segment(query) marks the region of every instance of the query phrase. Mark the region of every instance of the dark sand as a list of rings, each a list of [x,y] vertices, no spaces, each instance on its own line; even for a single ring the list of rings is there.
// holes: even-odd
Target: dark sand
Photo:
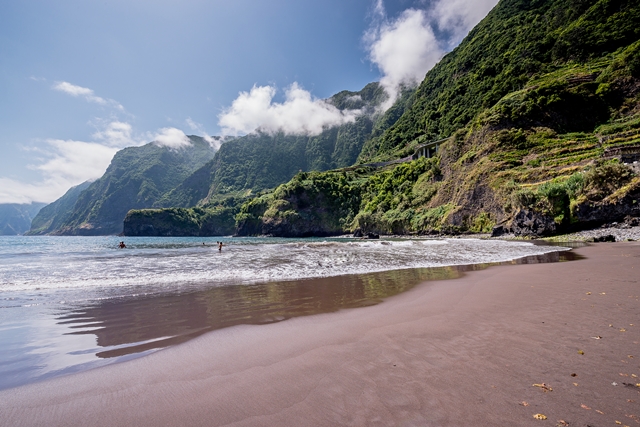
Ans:
[[[563,263],[502,266],[471,272],[458,279],[425,283],[375,306],[305,317],[259,326],[237,326],[208,333],[183,344],[135,360],[0,392],[0,426],[95,426],[266,426],[403,425],[430,426],[557,425],[560,419],[572,426],[640,425],[640,347],[640,242],[597,245],[576,250],[587,259]],[[545,422],[532,418],[538,412],[548,418]],[[549,385],[554,391],[545,391],[533,383]]]

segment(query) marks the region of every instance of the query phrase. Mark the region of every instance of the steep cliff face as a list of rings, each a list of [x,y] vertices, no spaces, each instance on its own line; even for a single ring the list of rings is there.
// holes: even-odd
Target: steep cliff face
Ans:
[[[66,216],[63,220],[56,218],[55,222],[60,224],[48,233],[62,235],[96,235],[117,234],[122,232],[123,220],[130,209],[150,208],[168,192],[177,186],[186,178],[212,158],[215,152],[208,142],[198,136],[189,136],[190,144],[179,148],[170,148],[153,143],[140,147],[127,148],[116,153],[109,167],[103,176],[91,184],[79,194],[71,212],[60,210],[60,214]]]
[[[358,92],[343,91],[326,100],[341,110],[357,110],[361,112],[353,122],[330,128],[315,136],[299,135],[256,133],[241,137],[225,143],[213,159],[160,201],[156,206],[193,206],[197,204],[204,205],[222,195],[245,195],[254,194],[262,190],[272,188],[289,180],[299,171],[322,171],[349,166],[355,163],[365,143],[372,135],[381,133],[395,122],[404,110],[404,104],[399,104],[386,114],[380,114],[377,108],[386,98],[385,92],[378,83],[371,83]],[[403,96],[408,99],[412,92],[407,90]]]
[[[373,135],[379,135],[400,117],[413,93],[410,89],[403,92],[401,101],[385,113],[380,113],[377,108],[387,97],[379,83],[370,83],[359,92],[343,91],[326,100],[341,110],[356,110],[360,112],[354,122],[326,129],[317,136],[256,133],[225,142],[212,160],[207,163],[154,203],[153,208],[202,206],[208,210],[218,205],[219,200],[231,197],[246,198],[288,181],[300,171],[320,171],[349,166],[356,161],[366,140]],[[299,234],[334,234],[335,230],[323,231],[303,224],[313,219],[304,216],[294,220]],[[206,226],[197,233],[220,233],[228,231],[226,219],[219,227],[210,221],[205,221]],[[149,224],[154,223],[153,215],[160,215],[157,221],[166,224],[166,211],[154,210],[147,213],[145,221]],[[126,220],[131,223],[125,227],[124,234],[137,233],[130,225],[142,217],[131,216]],[[286,227],[278,221],[273,221],[274,233],[278,233]],[[268,228],[265,233],[272,234]]]
[[[29,231],[26,233],[29,235],[44,235],[56,230],[69,219],[73,211],[73,208],[79,196],[92,182],[87,181],[70,189],[61,197],[55,201],[43,207],[32,220]]]
[[[329,236],[343,234],[346,225],[345,220],[359,204],[361,189],[355,185],[351,186],[347,174],[323,173],[301,173],[292,181],[279,187],[272,193],[244,204],[236,217],[237,223],[236,234],[241,235],[269,235],[285,237]]]
[[[502,0],[469,34],[457,48],[442,59],[426,76],[413,97],[406,111],[398,121],[380,136],[367,141],[362,152],[361,161],[402,157],[402,150],[422,142],[451,136],[486,109],[491,107],[510,93],[527,86],[536,75],[552,73],[565,64],[588,65],[640,40],[640,10],[635,0]],[[541,121],[562,133],[573,131],[591,130],[609,116],[598,99],[589,98],[586,105],[582,94],[575,93],[572,99],[565,98],[557,104],[549,97],[541,106],[541,114],[529,114],[528,119],[532,122]],[[581,80],[596,71],[585,67]],[[637,58],[633,67],[638,71]]]
[[[318,200],[318,205],[308,208],[296,207],[281,190],[244,205],[238,218],[239,232],[249,234],[269,230],[272,234],[287,235],[286,224],[295,224],[302,211],[309,217],[318,216],[357,186],[358,204],[330,222],[341,224],[342,233],[358,228],[381,233],[488,232],[497,224],[525,235],[547,234],[609,220],[636,212],[635,173],[614,157],[616,152],[640,151],[640,22],[640,9],[632,2],[550,0],[533,2],[505,0],[450,54],[426,76],[403,116],[387,132],[366,142],[360,160],[401,158],[412,153],[417,145],[442,136],[451,136],[441,143],[438,154],[425,169],[416,162],[369,171],[365,178],[345,169],[348,184]],[[313,191],[318,180],[327,180],[333,172],[305,177],[305,191]]]

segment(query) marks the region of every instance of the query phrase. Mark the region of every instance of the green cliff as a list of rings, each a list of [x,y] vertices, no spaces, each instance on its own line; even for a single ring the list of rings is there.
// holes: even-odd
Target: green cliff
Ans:
[[[205,204],[221,195],[254,193],[261,190],[272,188],[287,181],[300,171],[322,171],[349,166],[356,162],[365,142],[375,132],[392,124],[395,120],[387,114],[381,115],[376,108],[387,98],[379,83],[371,83],[358,92],[343,91],[326,100],[341,110],[361,110],[362,114],[354,122],[330,128],[315,136],[257,133],[238,138],[223,144],[213,159],[163,198],[156,206],[163,207],[185,207]]]
[[[356,162],[364,143],[374,135],[380,134],[400,117],[406,103],[399,102],[389,111],[381,113],[378,108],[387,95],[378,83],[370,83],[359,92],[343,91],[326,100],[341,110],[361,110],[354,122],[328,128],[317,136],[256,133],[225,142],[212,160],[201,167],[154,203],[154,208],[164,208],[147,212],[133,211],[125,219],[124,235],[178,235],[182,229],[188,235],[232,234],[235,225],[232,217],[228,216],[229,200],[241,201],[288,181],[300,171],[322,171],[349,166]],[[402,95],[404,100],[410,99],[413,92],[407,89]],[[189,208],[195,206],[203,209],[183,209],[179,214],[173,208]],[[214,226],[214,217],[223,222]],[[238,213],[238,206],[234,206],[233,214]],[[185,223],[191,224],[185,229]],[[185,222],[185,218],[193,219]]]
[[[50,233],[62,226],[70,218],[79,195],[92,183],[88,181],[71,188],[61,197],[55,201],[43,207],[33,219],[30,226],[30,230],[25,234],[30,235],[41,235]]]
[[[70,213],[67,209],[60,208],[54,221],[55,227],[47,227],[45,233],[61,235],[101,235],[121,233],[125,216],[130,209],[152,208],[167,192],[172,190],[213,157],[214,149],[201,137],[189,136],[190,144],[177,148],[170,148],[153,143],[138,147],[125,148],[116,154],[104,175],[79,193]],[[34,227],[33,232],[38,232]]]
[[[283,235],[336,234],[357,230],[385,233],[487,232],[497,225],[523,235],[547,235],[566,229],[622,219],[628,215],[639,216],[640,180],[635,169],[622,163],[640,160],[640,11],[635,1],[574,0],[503,0],[468,36],[429,73],[413,95],[404,99],[404,113],[390,128],[366,141],[358,162],[390,160],[412,155],[417,145],[445,137],[435,158],[372,169],[363,168],[313,174],[301,174],[271,193],[245,203],[237,217],[238,233]]]
[[[638,40],[640,36],[638,25],[640,9],[635,1],[537,0],[503,0],[477,25],[454,51],[444,57],[428,74],[417,90],[412,105],[394,126],[380,137],[368,141],[363,150],[363,158],[391,156],[406,145],[450,136],[483,111],[492,107],[505,96],[528,85],[535,76],[550,73],[570,63],[587,65],[585,72],[590,73],[588,64]],[[596,104],[583,105],[579,96],[555,107],[577,107],[589,109],[587,117],[574,112],[572,118],[562,114],[573,111],[569,109],[552,112],[546,117],[533,118],[552,125],[558,131],[588,130],[592,116],[601,121],[605,118]]]

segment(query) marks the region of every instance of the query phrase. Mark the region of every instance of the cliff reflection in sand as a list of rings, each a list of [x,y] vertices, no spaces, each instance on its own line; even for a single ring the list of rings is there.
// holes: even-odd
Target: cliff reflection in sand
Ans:
[[[181,343],[210,331],[242,324],[258,325],[280,321],[294,317],[333,312],[341,309],[361,307],[377,304],[386,298],[407,290],[424,281],[448,279],[458,277],[464,272],[486,268],[492,264],[400,270],[362,275],[353,275],[304,280],[276,282],[252,285],[232,285],[191,292],[110,299],[99,301],[83,307],[77,307],[57,317],[58,324],[67,325],[72,331],[68,335],[95,334],[98,346],[105,350],[95,353],[100,358],[111,358],[145,352]],[[547,254],[523,258],[506,264],[553,262],[575,259],[575,254],[571,252],[553,252]]]

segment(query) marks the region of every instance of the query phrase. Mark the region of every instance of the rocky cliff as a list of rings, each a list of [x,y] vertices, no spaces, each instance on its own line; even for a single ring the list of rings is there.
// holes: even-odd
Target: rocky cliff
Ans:
[[[44,233],[60,235],[101,235],[122,233],[123,221],[128,211],[132,209],[151,208],[168,192],[172,190],[213,157],[215,152],[211,145],[201,137],[189,136],[189,144],[176,148],[167,147],[153,142],[140,147],[125,148],[116,154],[104,175],[80,191],[70,210],[71,201],[59,202],[46,212],[55,211],[49,225],[40,226],[40,221],[36,223],[31,233]]]

